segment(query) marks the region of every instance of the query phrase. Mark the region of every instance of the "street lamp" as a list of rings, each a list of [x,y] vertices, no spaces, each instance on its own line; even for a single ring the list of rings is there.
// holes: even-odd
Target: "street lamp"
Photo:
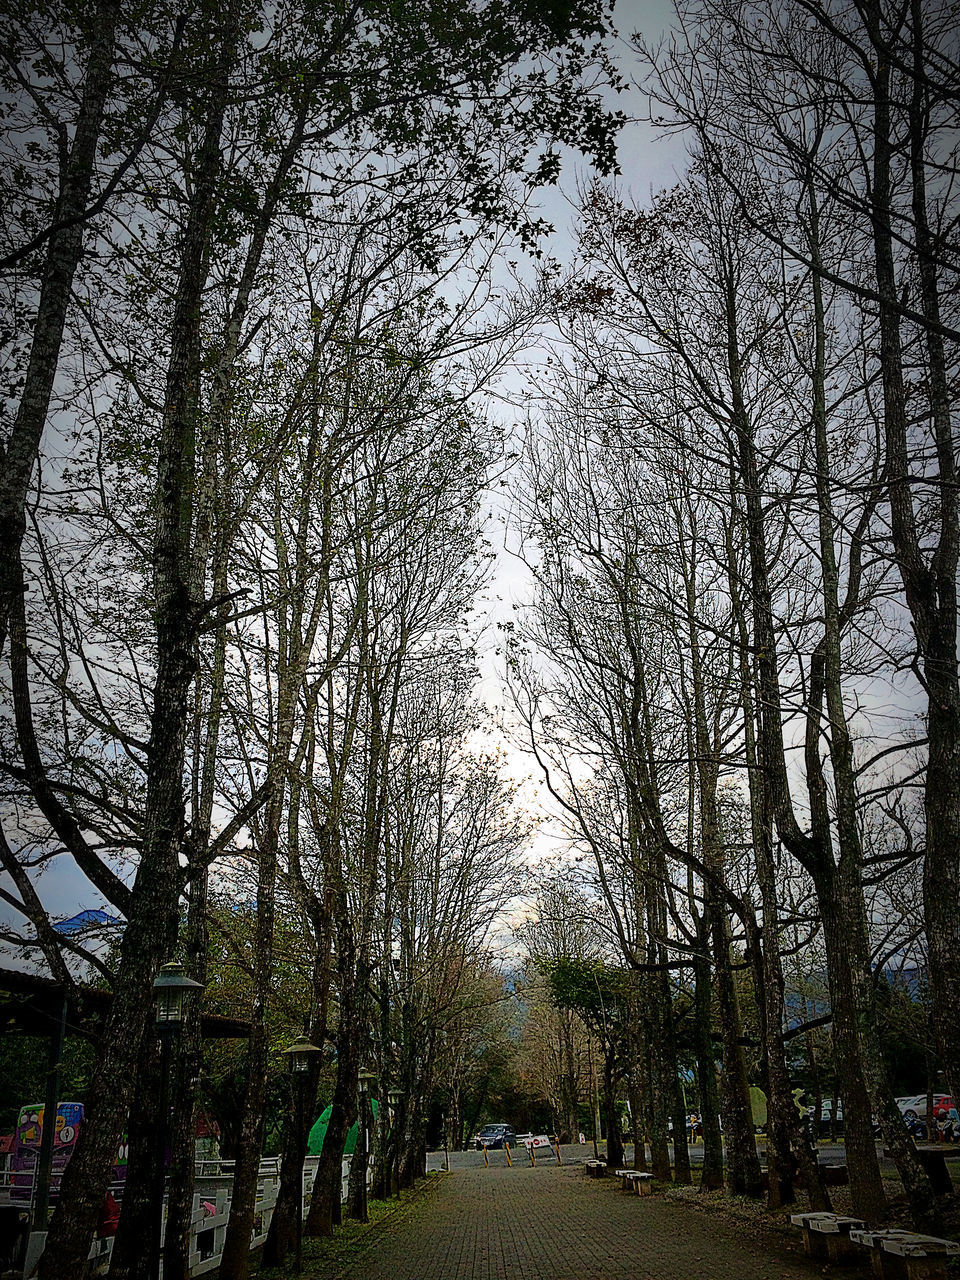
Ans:
[[[153,985],[156,1029],[160,1044],[159,1114],[156,1129],[156,1156],[154,1174],[154,1226],[152,1235],[148,1275],[151,1280],[159,1280],[164,1228],[163,1209],[169,1102],[170,1056],[173,1042],[178,1035],[187,1009],[187,1001],[202,989],[202,984],[186,977],[183,966],[174,961],[162,966]]]
[[[295,1111],[294,1150],[300,1158],[299,1183],[296,1205],[296,1246],[295,1269],[297,1274],[301,1272],[302,1254],[303,1205],[303,1176],[304,1096],[313,1055],[322,1053],[321,1049],[313,1044],[303,1035],[283,1051],[288,1060]]]
[[[157,1026],[161,1033],[163,1028],[179,1029],[185,1015],[188,997],[194,992],[202,989],[203,984],[186,977],[183,965],[176,962],[169,962],[162,966],[153,986]]]
[[[371,1082],[377,1078],[375,1073],[365,1069],[361,1069],[358,1074],[358,1080],[360,1092],[360,1103],[362,1143],[362,1176],[360,1182],[361,1192],[360,1211],[360,1222],[368,1222],[367,1205],[367,1177],[369,1165],[369,1141],[368,1118],[369,1087]]]

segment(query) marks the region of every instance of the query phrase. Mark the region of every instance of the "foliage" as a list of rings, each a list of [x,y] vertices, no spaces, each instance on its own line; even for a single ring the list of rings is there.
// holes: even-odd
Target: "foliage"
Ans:
[[[635,975],[624,969],[610,966],[599,960],[558,957],[539,961],[540,967],[547,980],[552,1000],[558,1007],[573,1009],[603,1043],[616,1043],[625,1033],[625,1027],[631,1016],[631,1006],[636,997]]]
[[[49,1051],[49,1040],[43,1037],[7,1031],[0,1039],[0,1134],[12,1133],[21,1106],[44,1101],[46,1092],[46,1069]],[[92,1064],[96,1050],[90,1042],[78,1036],[66,1036],[60,1068],[60,1101],[84,1101]]]

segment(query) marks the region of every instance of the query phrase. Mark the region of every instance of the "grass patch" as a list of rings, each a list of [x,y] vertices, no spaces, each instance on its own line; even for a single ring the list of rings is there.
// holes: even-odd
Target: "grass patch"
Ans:
[[[332,1237],[315,1239],[304,1237],[302,1244],[302,1270],[299,1280],[309,1280],[313,1276],[320,1277],[337,1271],[353,1262],[369,1244],[371,1232],[383,1221],[395,1214],[404,1212],[422,1193],[426,1187],[435,1183],[437,1174],[429,1174],[426,1180],[390,1199],[368,1201],[368,1224],[345,1218],[341,1226],[335,1228]],[[257,1272],[258,1280],[297,1280],[294,1258],[292,1254],[282,1266],[260,1267]]]

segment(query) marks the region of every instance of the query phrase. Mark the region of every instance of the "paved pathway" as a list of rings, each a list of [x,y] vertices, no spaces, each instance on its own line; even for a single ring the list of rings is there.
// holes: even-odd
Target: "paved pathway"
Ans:
[[[812,1264],[790,1249],[777,1234],[733,1223],[717,1214],[655,1196],[641,1198],[624,1195],[615,1179],[588,1180],[581,1166],[541,1165],[460,1169],[438,1179],[407,1210],[396,1213],[371,1232],[370,1245],[343,1270],[321,1274],[325,1280],[700,1280],[813,1280],[823,1274],[823,1263]],[[847,1280],[857,1280],[868,1271],[844,1269]]]

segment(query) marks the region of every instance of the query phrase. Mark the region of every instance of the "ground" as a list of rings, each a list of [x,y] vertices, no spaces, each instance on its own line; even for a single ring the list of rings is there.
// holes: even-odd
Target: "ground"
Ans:
[[[522,1163],[509,1167],[491,1154],[491,1166],[455,1167],[452,1172],[431,1175],[424,1188],[347,1245],[327,1253],[323,1261],[306,1255],[303,1273],[307,1280],[695,1280],[809,1280],[824,1275],[824,1265],[803,1258],[798,1235],[736,1220],[674,1192],[641,1198],[624,1194],[615,1178],[587,1179],[580,1164]],[[843,1275],[853,1280],[870,1275],[867,1265],[862,1269],[844,1268]]]

